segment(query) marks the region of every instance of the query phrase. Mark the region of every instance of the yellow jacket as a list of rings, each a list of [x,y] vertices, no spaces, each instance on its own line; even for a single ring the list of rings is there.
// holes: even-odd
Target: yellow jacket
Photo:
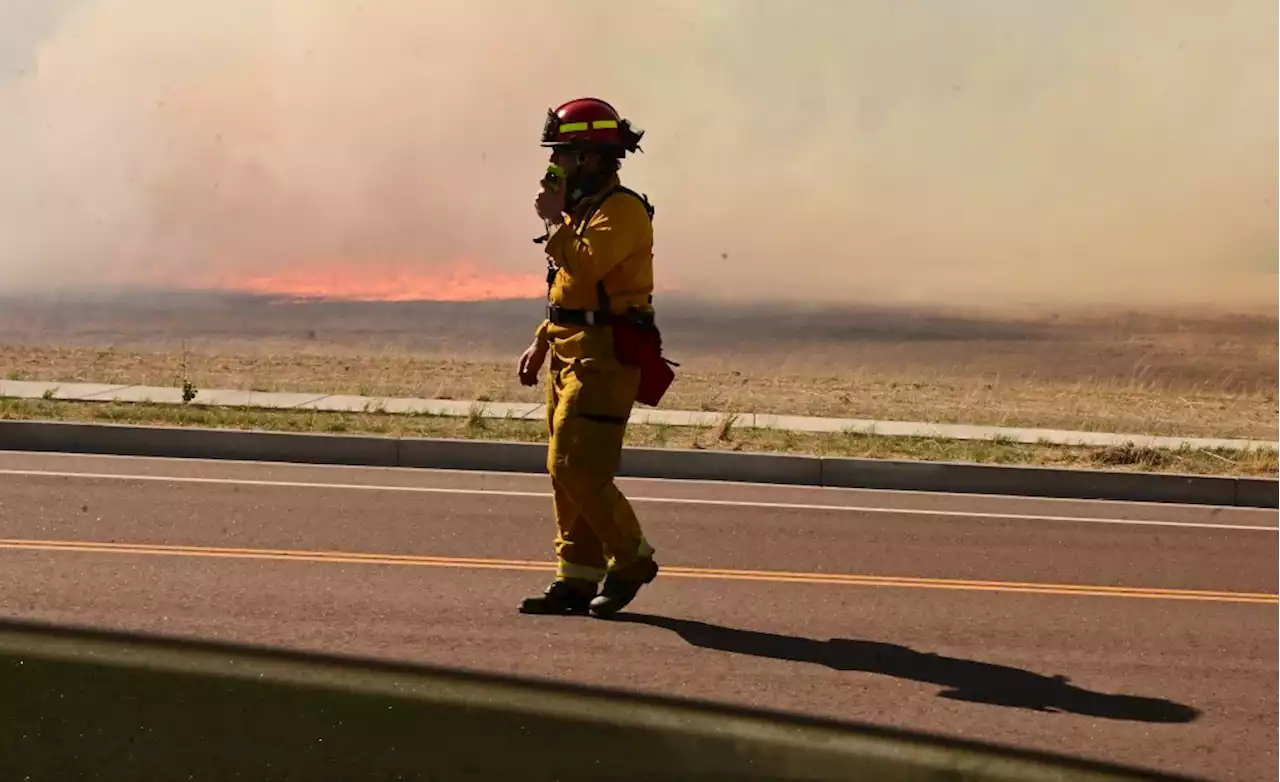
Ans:
[[[613,313],[621,313],[630,309],[651,310],[650,296],[653,290],[653,237],[652,224],[644,203],[628,193],[615,193],[600,203],[600,198],[620,182],[615,175],[597,197],[582,203],[554,232],[545,245],[545,251],[558,269],[550,291],[549,304],[567,309],[598,310],[597,283],[603,281]],[[572,325],[553,325],[545,319],[538,329],[538,337],[550,341],[557,354],[566,359],[603,357],[612,354],[611,337],[602,329],[587,329]],[[598,204],[589,222],[583,226],[582,219]]]

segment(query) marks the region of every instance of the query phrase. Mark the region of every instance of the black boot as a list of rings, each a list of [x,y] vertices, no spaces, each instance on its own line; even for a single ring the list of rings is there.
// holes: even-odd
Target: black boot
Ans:
[[[605,578],[599,596],[590,601],[590,610],[593,615],[603,618],[613,615],[633,601],[641,587],[653,581],[659,570],[658,565],[652,559],[644,558],[619,571],[610,572]]]
[[[520,613],[546,615],[584,615],[588,613],[592,598],[596,596],[597,588],[595,582],[572,579],[555,581],[546,589],[542,595],[526,598],[520,606]]]

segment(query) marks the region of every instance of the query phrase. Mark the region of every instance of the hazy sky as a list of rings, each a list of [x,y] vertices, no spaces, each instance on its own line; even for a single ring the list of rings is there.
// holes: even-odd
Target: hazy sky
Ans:
[[[745,296],[998,303],[1004,301],[1277,302],[1277,9],[1265,0],[1070,0],[875,0],[668,0],[614,5],[592,0],[347,1],[343,0],[3,0],[0,17],[0,289],[230,280],[252,274],[370,263],[428,269],[468,260],[507,272],[538,271],[543,265],[531,201],[546,157],[537,142],[546,108],[583,93],[604,96],[646,131],[645,153],[625,162],[624,179],[655,201],[658,275],[684,289]]]

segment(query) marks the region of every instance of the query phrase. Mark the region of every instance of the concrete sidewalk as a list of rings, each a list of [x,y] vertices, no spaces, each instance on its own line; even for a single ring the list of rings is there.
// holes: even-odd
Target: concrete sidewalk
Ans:
[[[1278,449],[1275,441],[1218,439],[928,423],[742,413],[733,415],[734,427],[771,429],[808,433],[852,433],[962,440],[1001,440],[1009,442],[1105,446],[1132,444],[1139,447],[1242,450],[1249,449]],[[491,419],[545,420],[545,405],[533,403],[509,403],[407,398],[387,398],[329,394],[206,389],[198,391],[191,403],[198,405],[348,412],[378,412],[459,417],[475,415]],[[148,403],[183,405],[182,388],[92,383],[64,383],[0,380],[0,397],[78,401],[150,402]],[[631,423],[691,427],[720,425],[726,418],[724,413],[663,410],[637,407],[631,414]]]

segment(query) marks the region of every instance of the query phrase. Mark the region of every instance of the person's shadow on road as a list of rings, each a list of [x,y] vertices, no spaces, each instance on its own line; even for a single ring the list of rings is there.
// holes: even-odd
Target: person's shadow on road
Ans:
[[[673,631],[690,644],[703,648],[774,659],[817,664],[841,671],[862,671],[943,686],[938,697],[1047,712],[1065,712],[1111,719],[1160,723],[1189,723],[1201,713],[1193,707],[1163,699],[1096,692],[1074,686],[1063,676],[1047,676],[1013,667],[916,651],[901,645],[863,640],[833,639],[825,641],[729,628],[695,621],[638,614],[618,614],[612,621],[648,625]]]

